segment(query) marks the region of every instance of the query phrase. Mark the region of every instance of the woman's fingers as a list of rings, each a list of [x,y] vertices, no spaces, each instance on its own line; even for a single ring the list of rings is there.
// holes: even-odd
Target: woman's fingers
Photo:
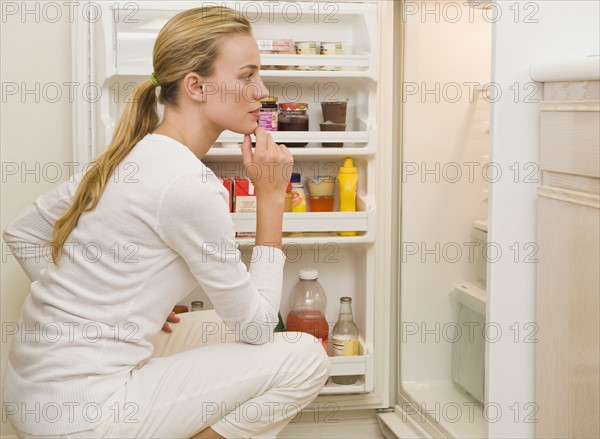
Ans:
[[[242,145],[242,158],[244,167],[249,178],[255,186],[257,193],[274,191],[279,192],[284,192],[287,187],[289,180],[289,168],[293,163],[293,157],[285,145],[280,145],[275,142],[271,134],[261,127],[257,127],[254,133],[256,138],[254,151],[251,150],[251,142],[248,135],[246,136]]]
[[[176,323],[177,323],[180,321],[180,317],[178,316],[173,312],[172,312],[168,315],[167,320],[167,322]]]
[[[173,312],[171,312],[167,317],[166,321],[163,325],[162,329],[164,332],[171,333],[173,330],[169,324],[167,323],[177,323],[181,320],[179,316],[178,316]]]
[[[244,140],[241,146],[242,160],[244,166],[246,167],[250,165],[253,161],[253,154],[251,148],[251,139],[250,135],[246,134],[244,137]]]

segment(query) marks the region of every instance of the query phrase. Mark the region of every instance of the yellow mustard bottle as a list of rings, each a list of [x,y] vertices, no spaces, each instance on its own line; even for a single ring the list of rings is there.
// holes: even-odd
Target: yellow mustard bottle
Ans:
[[[356,192],[358,180],[358,175],[357,168],[354,166],[352,157],[345,157],[343,166],[339,168],[338,180],[340,200],[340,212],[356,212]],[[337,232],[338,235],[343,236],[354,236],[358,234],[357,232],[349,231]]]

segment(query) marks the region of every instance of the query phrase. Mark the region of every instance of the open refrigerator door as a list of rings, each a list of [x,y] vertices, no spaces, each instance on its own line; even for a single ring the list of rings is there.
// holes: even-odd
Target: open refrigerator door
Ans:
[[[390,371],[392,271],[392,177],[393,75],[393,2],[372,1],[335,3],[318,2],[218,2],[246,14],[252,25],[256,40],[285,40],[341,43],[341,52],[334,56],[266,53],[261,54],[261,76],[271,94],[281,102],[308,102],[309,131],[276,131],[271,134],[277,143],[304,141],[306,147],[290,148],[294,156],[294,170],[303,177],[336,176],[346,157],[352,157],[359,174],[355,212],[340,212],[337,198],[332,212],[290,212],[284,214],[284,252],[287,258],[281,309],[282,317],[288,314],[289,296],[301,268],[316,268],[327,295],[326,319],[331,329],[337,320],[341,296],[351,297],[355,321],[359,329],[359,356],[332,357],[332,376],[358,375],[358,380],[353,385],[338,385],[329,379],[316,404],[333,404],[338,409],[373,409],[390,407]],[[89,96],[74,103],[74,160],[84,164],[103,151],[110,140],[117,121],[135,87],[152,73],[152,51],[155,38],[168,19],[180,11],[216,2],[166,1],[90,3],[87,19],[75,21],[73,29],[73,80],[89,85]],[[227,144],[242,142],[242,135],[225,131],[202,161],[220,177],[236,178],[244,171],[239,147],[227,148]],[[347,100],[346,132],[323,132],[318,129],[322,119],[320,101]],[[255,226],[255,213],[232,213],[236,233],[251,233]],[[242,256],[251,254],[253,239],[241,236],[238,240]],[[201,291],[194,290],[189,298],[207,300]],[[321,143],[338,143],[344,146],[324,147]],[[357,232],[348,237],[338,234],[347,231]]]

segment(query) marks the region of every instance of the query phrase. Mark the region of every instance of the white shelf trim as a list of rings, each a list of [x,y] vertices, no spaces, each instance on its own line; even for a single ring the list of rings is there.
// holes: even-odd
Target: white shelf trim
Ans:
[[[540,82],[580,81],[593,80],[599,80],[600,76],[600,59],[597,54],[586,57],[577,58],[552,60],[537,62],[530,67],[530,75],[533,80]]]
[[[305,142],[337,142],[360,143],[368,143],[371,139],[372,135],[372,131],[355,131],[333,132],[311,131],[276,131],[270,132],[274,141],[279,143],[304,141]],[[226,131],[218,137],[217,142],[230,143],[241,143],[243,140],[243,135],[229,131]]]
[[[283,223],[283,232],[337,232],[348,231],[367,232],[369,228],[369,212],[293,212],[284,214]],[[256,213],[232,213],[236,233],[237,232],[254,232],[256,229]]]
[[[288,148],[294,157],[313,158],[343,157],[350,156],[354,157],[361,156],[369,156],[374,154],[375,152],[374,148],[368,147],[359,148],[341,147],[318,147],[310,148],[306,147],[298,148]],[[216,160],[230,158],[239,158],[241,161],[241,149],[238,147],[230,148],[212,147],[204,157],[212,160]]]
[[[323,245],[327,245],[331,244],[340,245],[369,244],[374,242],[374,238],[373,234],[367,233],[354,236],[342,236],[338,235],[334,232],[329,233],[325,232],[317,234],[316,232],[313,234],[309,233],[296,234],[283,237],[282,242],[284,247],[289,246],[302,246]],[[236,241],[240,246],[253,245],[255,244],[255,238],[249,238],[237,237]]]
[[[291,66],[305,66],[309,65],[320,66],[333,66],[358,67],[367,68],[370,64],[370,57],[367,55],[308,55],[274,54],[261,54],[261,65],[268,65]]]

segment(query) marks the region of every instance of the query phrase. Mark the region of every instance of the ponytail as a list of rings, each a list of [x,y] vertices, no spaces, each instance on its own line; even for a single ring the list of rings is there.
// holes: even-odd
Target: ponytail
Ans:
[[[53,241],[51,247],[51,254],[54,264],[58,264],[61,249],[83,213],[95,209],[112,174],[119,164],[142,138],[153,130],[158,125],[157,100],[155,87],[148,79],[138,86],[117,125],[111,142],[106,151],[95,158],[90,164],[89,169],[81,181],[75,193],[72,205],[55,223]]]

